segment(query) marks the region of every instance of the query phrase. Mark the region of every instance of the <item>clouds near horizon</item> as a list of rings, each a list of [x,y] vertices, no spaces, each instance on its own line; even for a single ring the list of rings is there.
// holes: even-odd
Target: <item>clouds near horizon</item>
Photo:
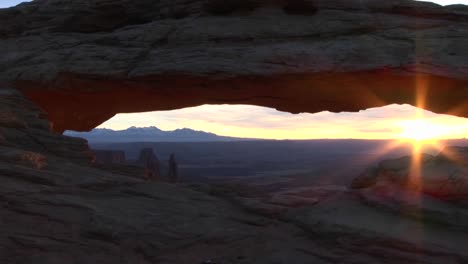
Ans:
[[[123,114],[117,115],[100,126],[102,128],[125,129],[131,126],[156,126],[164,130],[172,130],[185,127],[214,133],[227,136],[259,138],[286,139],[346,138],[375,139],[383,139],[398,138],[403,132],[406,123],[422,113],[426,121],[432,124],[446,128],[444,138],[464,138],[468,133],[468,119],[445,115],[441,115],[419,109],[409,105],[391,105],[380,108],[374,108],[356,113],[345,112],[341,113],[322,112],[314,114],[305,113],[299,114],[284,113],[271,108],[248,105],[203,105],[201,106],[169,111]]]

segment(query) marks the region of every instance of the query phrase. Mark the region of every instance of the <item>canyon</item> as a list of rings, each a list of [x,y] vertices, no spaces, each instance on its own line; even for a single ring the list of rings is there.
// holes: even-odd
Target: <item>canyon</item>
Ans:
[[[384,161],[370,173],[359,176],[353,186],[315,185],[272,193],[265,190],[242,186],[150,182],[95,166],[93,154],[85,140],[61,135],[64,130],[89,131],[118,113],[175,109],[210,103],[248,104],[266,106],[289,112],[354,111],[396,103],[406,103],[439,113],[468,117],[468,7],[461,5],[442,7],[431,3],[402,0],[265,1],[167,0],[155,1],[109,0],[37,0],[0,11],[0,98],[0,263],[360,263],[467,263],[467,256],[466,149],[456,149],[458,159],[430,156],[419,180],[430,183],[426,189],[403,188],[402,183],[411,171],[404,160]]]
[[[9,52],[0,58],[0,80],[20,90],[46,112],[56,132],[67,130],[86,131],[94,128],[117,113],[167,110],[209,103],[251,104],[270,107],[289,112],[354,111],[396,103],[407,103],[436,112],[468,117],[466,108],[468,62],[467,58],[468,12],[466,6],[458,5],[443,7],[430,3],[405,0],[379,1],[375,0],[357,1],[323,0],[257,1],[241,0],[239,5],[231,5],[223,12],[213,11],[212,6],[226,6],[215,0],[156,1],[142,0],[137,4],[129,0],[110,1],[98,0],[82,2],[63,0],[38,0],[0,11],[0,48]],[[310,12],[289,12],[292,5]],[[314,9],[303,8],[304,3],[313,3]],[[245,8],[250,2],[254,3],[252,8]]]

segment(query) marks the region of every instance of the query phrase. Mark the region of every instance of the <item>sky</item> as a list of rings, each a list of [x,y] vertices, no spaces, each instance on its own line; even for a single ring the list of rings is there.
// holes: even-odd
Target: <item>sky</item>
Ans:
[[[468,137],[468,119],[436,114],[418,109],[409,105],[390,105],[385,107],[369,109],[358,113],[337,113],[324,112],[313,114],[293,114],[282,112],[269,108],[245,105],[205,105],[197,107],[168,111],[126,114],[119,114],[98,127],[100,128],[125,129],[131,126],[156,126],[164,130],[171,130],[184,127],[211,132],[221,135],[240,137],[286,139],[344,138],[374,139],[415,138],[463,138]],[[468,4],[468,0],[439,0],[434,2],[442,5],[455,4]],[[20,0],[0,0],[0,8],[12,6],[24,1]]]
[[[285,112],[280,112],[275,109],[248,105],[204,105],[202,106],[166,111],[126,114],[119,114],[102,124],[99,128],[110,128],[116,130],[127,129],[130,125],[139,127],[154,126],[164,130],[172,130],[184,127],[211,132],[221,135],[240,137],[282,139],[356,138],[361,139],[385,139],[406,138],[411,139],[415,136],[420,136],[434,138],[463,138],[468,137],[468,119],[445,115],[435,114],[428,111],[424,111],[409,105],[391,105],[380,108],[374,108],[355,113],[338,113],[322,112],[314,114],[305,113],[299,114],[292,114]]]
[[[4,8],[14,6],[22,2],[27,2],[23,0],[0,0],[0,8]]]

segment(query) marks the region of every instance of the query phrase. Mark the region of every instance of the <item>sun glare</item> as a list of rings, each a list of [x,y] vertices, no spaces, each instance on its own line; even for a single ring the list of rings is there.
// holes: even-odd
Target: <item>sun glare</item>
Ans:
[[[402,133],[398,136],[403,139],[409,140],[420,141],[431,141],[435,140],[440,139],[451,134],[448,128],[440,124],[432,123],[430,121],[419,119],[413,120],[402,121],[400,125],[402,129]]]

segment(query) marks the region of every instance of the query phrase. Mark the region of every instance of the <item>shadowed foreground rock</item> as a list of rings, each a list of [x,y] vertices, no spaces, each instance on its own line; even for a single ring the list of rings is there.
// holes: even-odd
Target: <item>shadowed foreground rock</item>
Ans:
[[[389,185],[387,191],[371,188],[353,191],[341,186],[312,186],[275,194],[241,191],[238,187],[231,189],[207,186],[187,187],[159,182],[150,182],[120,174],[118,169],[113,174],[91,166],[85,141],[53,134],[41,111],[14,90],[1,89],[0,97],[3,116],[0,130],[2,138],[0,156],[0,263],[113,263],[165,263],[170,264],[201,263],[208,260],[218,263],[246,264],[269,263],[464,263],[468,261],[466,238],[468,234],[468,210],[462,206],[421,194],[417,200],[404,189]],[[49,142],[61,142],[58,146]]]
[[[102,164],[122,164],[126,162],[125,153],[124,151],[104,150],[93,150],[93,152],[95,156],[95,162]]]
[[[46,159],[32,153],[42,153],[43,156],[48,154],[58,156],[69,160],[88,164],[92,159],[92,154],[88,147],[86,140],[59,135],[51,133],[51,127],[46,114],[18,92],[16,90],[0,86],[0,147],[4,149],[0,153],[4,157],[4,161],[11,161],[14,165],[15,161],[31,162]]]

